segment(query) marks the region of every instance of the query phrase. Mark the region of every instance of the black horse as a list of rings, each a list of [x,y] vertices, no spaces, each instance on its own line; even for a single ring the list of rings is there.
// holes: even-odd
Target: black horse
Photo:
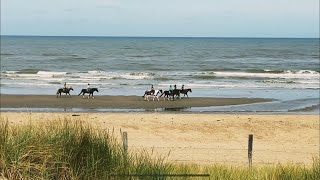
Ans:
[[[180,90],[180,93],[184,95],[184,98],[186,95],[189,100],[188,93],[189,91],[191,94],[192,90],[190,89],[182,89],[184,90]]]
[[[88,97],[89,99],[91,94],[92,98],[94,98],[93,94],[96,90],[97,93],[98,91],[99,93],[98,88],[90,88],[88,92],[88,89],[82,89],[78,96],[80,96],[82,93],[84,99],[84,95],[87,93],[89,93]]]
[[[180,94],[180,90],[176,89],[175,89],[171,91],[164,91],[160,96],[161,98],[164,94],[164,98],[167,98],[169,101],[169,99],[173,100],[176,98],[173,96],[179,97],[181,100]]]
[[[56,92],[56,97],[58,97],[58,94],[60,98],[61,96],[62,95],[60,94],[65,93],[65,98],[68,94],[71,98],[70,90],[74,91],[73,90],[73,88],[72,87],[68,88],[62,88],[58,89],[57,94]]]

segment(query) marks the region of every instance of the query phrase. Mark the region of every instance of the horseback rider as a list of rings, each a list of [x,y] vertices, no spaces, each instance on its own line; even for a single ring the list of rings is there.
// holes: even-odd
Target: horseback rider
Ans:
[[[173,90],[172,85],[171,86],[170,84],[169,89],[170,94],[172,94]]]
[[[184,88],[184,85],[182,85],[181,89],[183,92]]]
[[[176,83],[174,86],[174,90],[178,89],[177,88]]]
[[[88,93],[90,90],[90,84],[88,82],[87,89]]]
[[[154,94],[155,92],[154,86],[152,84],[151,86],[151,91],[150,89],[151,94]]]
[[[65,92],[67,89],[67,85],[65,81],[63,89]]]

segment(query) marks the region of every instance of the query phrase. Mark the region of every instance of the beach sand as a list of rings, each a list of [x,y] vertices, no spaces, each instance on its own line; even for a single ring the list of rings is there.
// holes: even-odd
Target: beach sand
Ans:
[[[204,164],[214,164],[212,163],[239,165],[247,165],[248,161],[248,135],[253,133],[253,165],[262,165],[272,163],[296,163],[308,165],[312,165],[312,158],[319,157],[319,115],[296,115],[282,114],[276,115],[252,114],[227,114],[179,113],[180,114],[169,113],[84,113],[24,112],[1,112],[1,119],[6,119],[12,124],[27,124],[31,123],[37,125],[59,118],[73,122],[78,120],[89,124],[96,128],[108,130],[120,139],[120,129],[128,134],[129,151],[141,150],[143,147],[151,153],[153,151],[155,155],[168,156],[168,160],[172,162]]]
[[[97,96],[93,99],[84,98],[77,96],[67,97],[63,96],[58,98],[56,96],[48,95],[9,95],[1,94],[0,98],[1,100],[1,108],[80,108],[93,109],[97,108],[112,109],[145,109],[168,108],[179,108],[200,107],[215,106],[232,105],[247,104],[261,102],[266,102],[271,101],[271,99],[253,98],[219,98],[197,97],[193,97],[189,99],[185,98],[183,99],[178,99],[174,101],[164,101],[162,97],[160,101],[152,101],[152,98],[150,98],[150,102],[144,100],[142,96]]]

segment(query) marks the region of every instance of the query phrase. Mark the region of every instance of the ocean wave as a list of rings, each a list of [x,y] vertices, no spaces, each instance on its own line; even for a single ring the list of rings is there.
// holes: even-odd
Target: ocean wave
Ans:
[[[89,58],[83,57],[75,57],[63,56],[61,57],[52,59],[51,61],[55,61],[59,62],[60,61],[66,62],[71,61],[83,60],[87,60]]]
[[[19,72],[17,71],[3,71],[5,72],[2,72],[0,73],[5,75],[6,74],[15,74]]]
[[[156,74],[151,72],[114,72],[96,71],[88,71],[86,75],[86,73],[81,73],[80,77],[86,77],[90,76],[92,78],[108,79],[121,79],[136,80],[149,79],[153,79]]]
[[[1,53],[0,56],[14,56],[16,54],[10,53]]]
[[[38,71],[37,74],[38,75],[46,76],[55,77],[63,76],[67,74],[67,72],[61,72],[47,71]]]
[[[1,78],[5,80],[16,81],[29,80],[43,82],[68,82],[91,83],[99,83],[114,82],[118,84],[125,84],[140,83],[144,81],[148,84],[171,82],[189,82],[187,83],[195,82],[198,84],[202,82],[206,82],[204,86],[213,86],[220,87],[217,83],[230,84],[244,84],[249,82],[253,84],[249,87],[259,86],[266,87],[268,86],[273,87],[283,87],[314,88],[319,87],[319,79],[320,75],[318,72],[310,70],[284,71],[282,73],[271,71],[266,69],[262,72],[252,73],[254,72],[226,71],[217,71],[195,72],[179,71],[175,72],[171,71],[166,72],[162,71],[152,72],[144,72],[108,71],[95,70],[82,72],[47,71],[46,70],[30,69],[24,69],[17,71],[5,71],[1,72]],[[229,87],[231,86],[221,85],[223,87]]]
[[[246,70],[245,72],[252,73],[270,73],[279,74],[284,73],[287,71],[281,70],[275,70],[261,69],[248,69],[250,70]]]
[[[40,71],[36,69],[23,69],[25,70],[15,71],[6,71],[1,73],[2,76],[8,77],[8,79],[22,79],[39,80],[47,80],[46,78],[60,78],[66,75],[68,73],[66,72],[60,72],[44,71]],[[53,80],[51,79],[50,79],[49,80]]]
[[[156,57],[169,56],[166,54],[148,54],[150,55],[144,54],[146,55],[132,55],[127,57],[138,58],[147,58],[150,57],[148,58],[152,57]]]
[[[18,74],[36,74],[40,71],[42,70],[40,69],[20,69],[22,70],[18,70],[17,73]]]
[[[217,77],[213,75],[195,75],[193,76],[190,77],[194,79],[206,80],[217,79]]]
[[[268,72],[268,70],[264,70],[264,72],[263,73],[259,73],[241,72],[215,72],[215,76],[222,77],[248,77],[257,78],[255,77],[262,78],[276,78],[291,79],[289,78],[296,79],[319,79],[319,73],[315,71],[309,70],[301,70],[293,71],[291,70],[285,71],[282,73],[278,73]]]
[[[40,55],[45,56],[61,56],[65,54],[57,53],[43,53]]]
[[[289,80],[278,80],[273,79],[269,80],[265,80],[262,82],[267,83],[283,83],[288,84],[297,83],[295,81]]]

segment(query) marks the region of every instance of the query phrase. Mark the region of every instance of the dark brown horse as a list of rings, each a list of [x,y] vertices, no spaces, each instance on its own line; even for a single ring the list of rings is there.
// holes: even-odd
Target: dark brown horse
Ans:
[[[187,96],[188,100],[189,99],[188,94],[189,91],[191,94],[192,90],[190,89],[182,89],[184,90],[180,90],[180,93],[184,95],[183,97]]]
[[[168,99],[169,101],[170,99],[173,100],[175,99],[175,96],[180,98],[181,99],[180,95],[180,91],[179,89],[175,89],[171,91],[164,91],[160,96],[160,97],[164,96],[163,97]]]
[[[98,88],[90,88],[88,92],[88,89],[82,89],[78,96],[80,96],[82,93],[84,99],[84,95],[87,93],[89,94],[88,97],[89,99],[91,95],[92,98],[94,98],[93,94],[96,90],[97,93],[98,91],[99,93]]]
[[[58,97],[58,94],[60,98],[61,96],[62,95],[60,94],[65,93],[65,98],[68,94],[70,98],[71,96],[70,91],[72,90],[73,92],[73,88],[71,87],[69,88],[62,88],[58,89],[57,94],[56,92],[56,97]]]

